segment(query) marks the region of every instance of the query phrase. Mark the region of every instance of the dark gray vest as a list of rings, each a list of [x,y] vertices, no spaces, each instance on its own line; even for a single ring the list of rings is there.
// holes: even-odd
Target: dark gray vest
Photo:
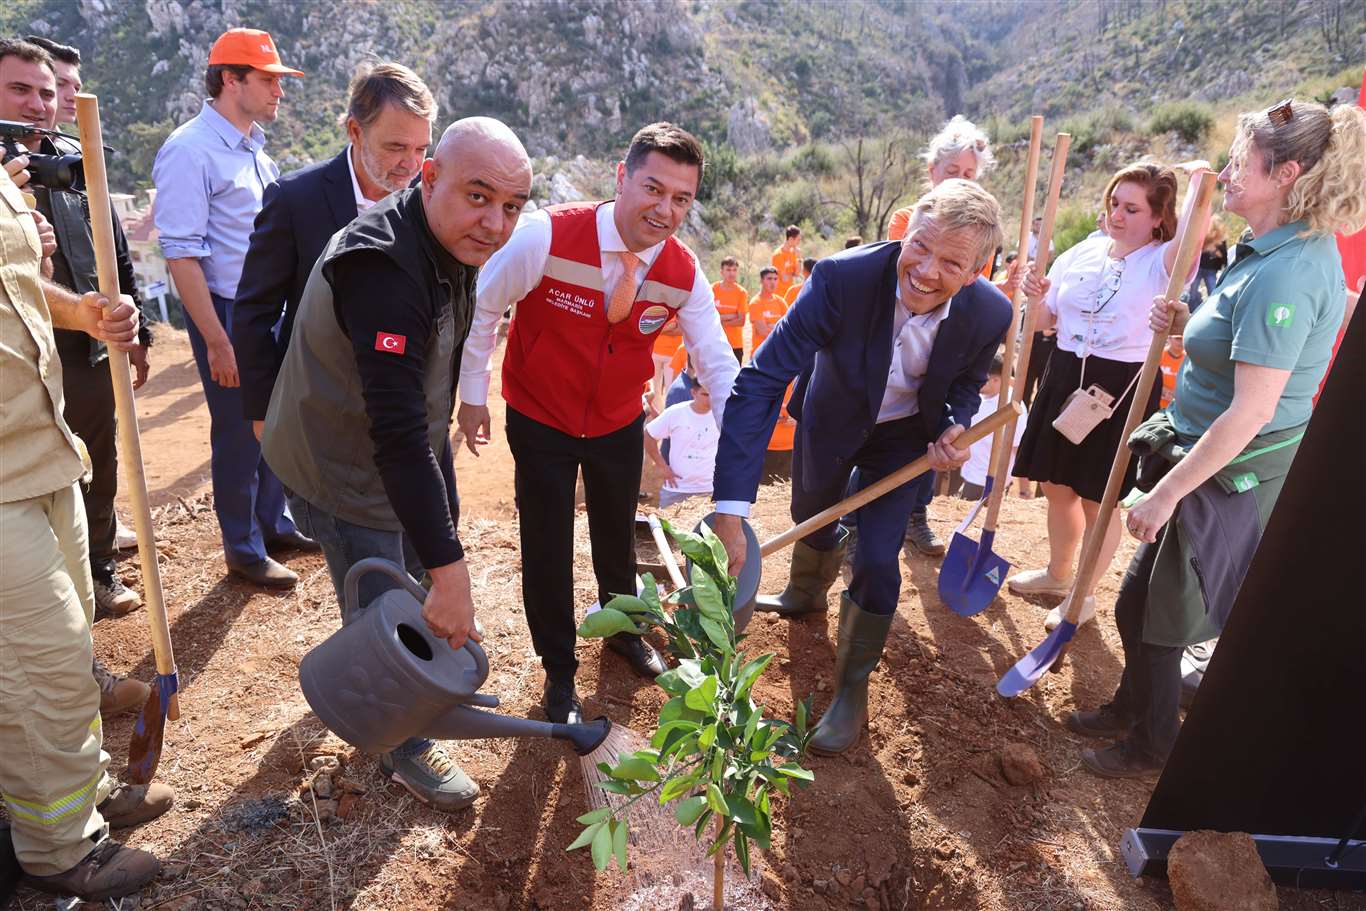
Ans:
[[[390,504],[374,459],[374,450],[352,344],[336,320],[332,289],[323,270],[332,260],[354,249],[346,227],[331,238],[309,277],[299,305],[290,342],[271,396],[262,443],[263,453],[272,470],[289,489],[321,509],[355,525],[390,531],[403,531]],[[448,442],[459,354],[469,322],[463,319],[457,336],[455,309],[468,314],[474,302],[454,299],[468,294],[468,287],[448,286],[443,280],[441,287],[449,289],[427,346],[424,381],[428,442],[438,459]]]

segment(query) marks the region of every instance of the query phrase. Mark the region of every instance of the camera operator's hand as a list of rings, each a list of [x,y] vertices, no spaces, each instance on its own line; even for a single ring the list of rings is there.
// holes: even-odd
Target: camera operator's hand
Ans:
[[[29,160],[27,155],[19,155],[4,163],[4,168],[17,187],[22,188],[30,181],[30,175],[27,170]]]
[[[83,294],[77,317],[81,329],[91,336],[99,339],[120,350],[129,351],[137,346],[137,338],[139,323],[139,314],[130,296],[120,294],[117,303],[110,306],[110,313],[106,316],[103,309],[111,302],[103,295],[94,291]]]
[[[54,228],[37,209],[31,210],[30,214],[34,220],[40,240],[41,254],[44,260],[48,260],[57,251],[57,242]]]
[[[229,339],[225,333],[218,342],[210,342],[207,346],[207,353],[212,379],[220,385],[226,388],[237,388],[240,384],[238,370],[235,358],[235,352]]]

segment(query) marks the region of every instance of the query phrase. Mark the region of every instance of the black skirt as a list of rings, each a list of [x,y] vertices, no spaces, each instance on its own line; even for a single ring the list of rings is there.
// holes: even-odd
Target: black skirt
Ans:
[[[1071,442],[1052,426],[1071,393],[1077,389],[1081,379],[1082,359],[1075,354],[1059,348],[1052,352],[1044,376],[1030,407],[1026,429],[1021,440],[1013,470],[1013,476],[1068,486],[1083,498],[1097,503],[1102,499],[1109,473],[1122,440],[1123,429],[1135,390],[1112,406],[1114,411],[1110,418],[1095,427],[1079,445]],[[1141,369],[1142,364],[1113,361],[1092,355],[1086,362],[1085,386],[1097,384],[1114,396],[1121,395]],[[1159,411],[1161,386],[1159,371],[1148,394],[1145,417]],[[1136,459],[1131,459],[1118,497],[1123,498],[1134,486],[1137,468]]]

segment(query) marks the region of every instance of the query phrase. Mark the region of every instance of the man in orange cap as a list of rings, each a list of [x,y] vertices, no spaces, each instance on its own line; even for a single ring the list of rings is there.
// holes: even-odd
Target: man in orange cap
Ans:
[[[286,511],[284,489],[264,461],[249,422],[244,419],[236,357],[228,333],[234,300],[255,217],[261,208],[265,188],[279,176],[279,169],[264,150],[265,136],[259,124],[275,121],[283,97],[282,76],[304,74],[282,64],[269,33],[240,27],[221,34],[211,49],[204,83],[209,96],[198,115],[174,131],[158,152],[152,174],[158,193],[153,215],[170,271],[187,315],[187,329],[211,416],[211,463],[214,499],[228,570],[258,585],[285,589],[297,583],[297,575],[271,558],[268,552],[287,548],[317,550],[315,542],[300,534]]]

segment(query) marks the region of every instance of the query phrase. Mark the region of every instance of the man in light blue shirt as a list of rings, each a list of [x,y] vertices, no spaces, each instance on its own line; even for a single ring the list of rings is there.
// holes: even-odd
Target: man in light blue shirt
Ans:
[[[264,31],[238,28],[221,35],[210,52],[205,84],[209,97],[196,117],[176,129],[159,150],[152,173],[157,192],[154,215],[160,243],[187,315],[187,329],[211,416],[212,486],[228,570],[263,587],[291,588],[298,576],[268,556],[268,549],[318,549],[314,542],[300,534],[286,511],[283,487],[262,458],[260,446],[243,414],[236,360],[227,329],[249,239],[267,185],[277,178],[280,170],[264,151],[265,135],[257,123],[276,120],[284,75],[303,76],[302,72],[283,66],[270,36]]]

